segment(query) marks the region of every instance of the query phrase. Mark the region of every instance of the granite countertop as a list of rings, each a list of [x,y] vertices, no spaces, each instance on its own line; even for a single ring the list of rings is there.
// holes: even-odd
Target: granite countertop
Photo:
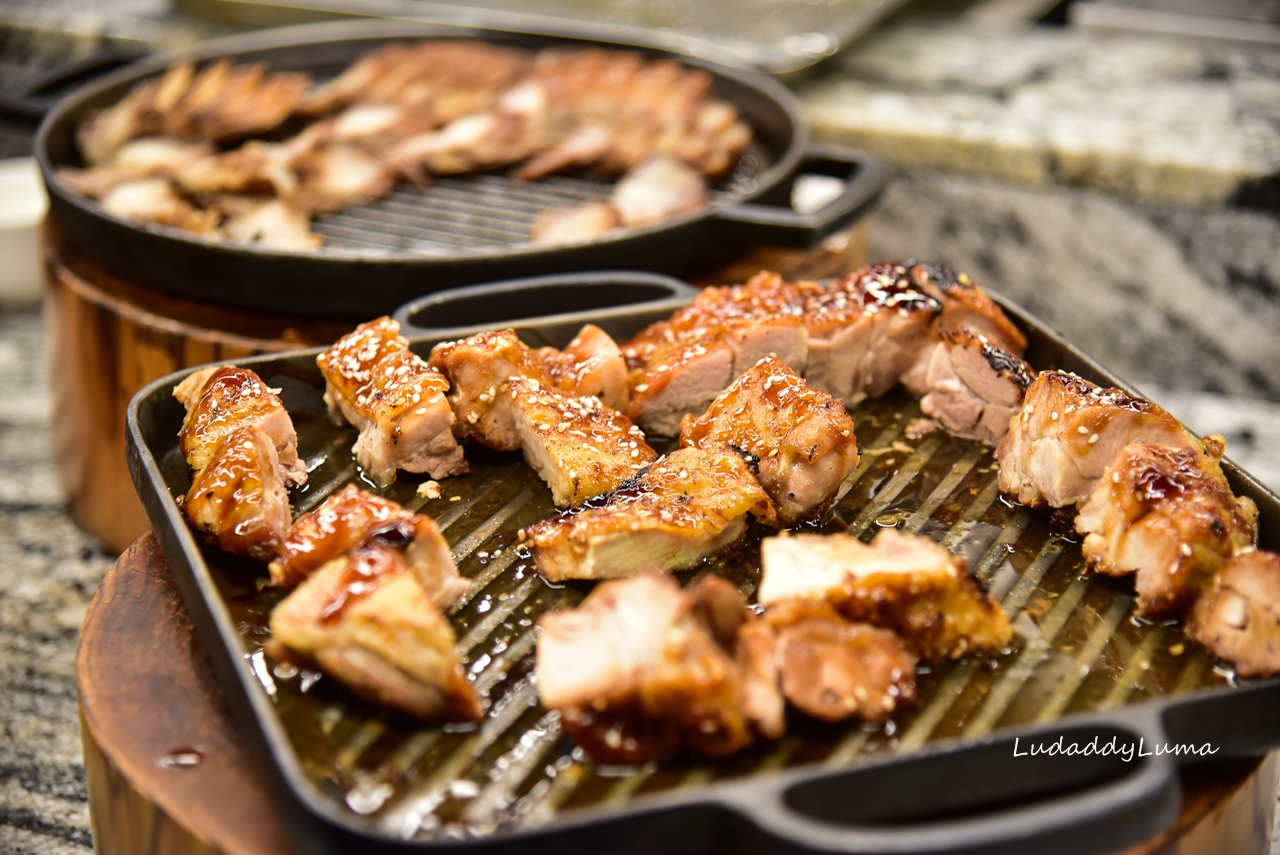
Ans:
[[[1230,456],[1274,488],[1280,483],[1280,253],[1280,192],[1280,51],[1126,36],[1105,38],[1064,28],[946,26],[905,14],[794,84],[818,138],[861,145],[890,157],[900,168],[868,224],[871,257],[927,256],[959,268],[1046,318],[1197,431],[1225,433]],[[91,844],[73,680],[76,637],[87,605],[111,559],[63,513],[50,446],[50,406],[40,312],[29,306],[0,308],[0,855],[89,855]],[[38,67],[103,45],[176,47],[226,29],[175,14],[167,0],[12,0],[0,8],[0,87]],[[29,152],[29,130],[0,122],[0,158]]]

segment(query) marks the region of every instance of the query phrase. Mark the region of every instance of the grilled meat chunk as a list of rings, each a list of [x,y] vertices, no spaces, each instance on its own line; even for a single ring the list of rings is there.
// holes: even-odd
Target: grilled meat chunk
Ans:
[[[468,467],[452,431],[454,417],[445,397],[450,384],[442,375],[410,351],[394,320],[384,317],[360,326],[316,359],[326,381],[325,399],[334,415],[343,417],[361,431],[354,448],[358,462],[379,484],[393,483],[397,469],[418,473],[425,472],[436,478],[468,472]]]
[[[267,249],[286,251],[305,251],[319,248],[323,243],[323,238],[310,230],[308,214],[283,201],[274,199],[264,201],[243,199],[234,201],[224,198],[217,201],[213,207],[235,210],[222,225],[222,234],[230,240]]]
[[[844,534],[784,536],[766,539],[762,544],[762,578],[758,601],[767,608],[792,599],[826,601],[850,620],[863,621],[898,632],[915,652],[928,662],[955,659],[973,653],[993,653],[1008,645],[1012,630],[1002,609],[967,572],[962,560],[954,557],[928,538],[903,535],[885,528],[870,545]]]
[[[915,287],[941,303],[941,312],[936,323],[938,330],[944,332],[966,327],[975,335],[985,335],[991,343],[1016,356],[1021,356],[1027,345],[1026,337],[989,296],[965,273],[956,274],[948,268],[912,259],[903,263]]]
[[[628,409],[630,392],[627,364],[618,345],[604,330],[592,324],[586,324],[562,351],[547,347],[538,349],[535,353],[546,366],[553,381],[559,389],[573,396],[596,396],[607,407],[623,412]]]
[[[359,695],[427,720],[470,721],[481,718],[480,705],[458,662],[453,629],[440,610],[440,605],[409,569],[406,551],[382,542],[376,536],[318,568],[273,610],[269,621],[273,640],[267,649],[272,656],[319,666]]]
[[[175,191],[170,181],[164,178],[149,178],[119,183],[102,197],[101,204],[104,210],[112,215],[137,224],[154,223],[200,234],[212,234],[218,225],[219,218],[216,213],[198,209]]]
[[[759,361],[718,396],[700,419],[686,414],[681,425],[680,446],[707,449],[732,445],[758,457],[758,480],[775,505],[779,522],[783,527],[826,512],[849,487],[845,482],[856,467],[859,459],[853,422],[839,400],[809,387],[793,370],[772,355]]]
[[[515,426],[526,461],[551,487],[555,505],[562,508],[576,506],[594,496],[614,491],[655,459],[657,455],[646,443],[642,432],[625,416],[605,406],[595,397],[571,397],[543,384],[516,375],[506,382],[499,393],[499,408],[511,411],[504,418]]]
[[[290,195],[288,201],[297,208],[313,212],[326,212],[338,210],[349,204],[356,204],[378,198],[389,193],[396,183],[396,177],[388,167],[356,146],[339,143],[318,147],[298,158],[294,166],[297,178],[296,188]]]
[[[1216,656],[1230,663],[1239,677],[1246,678],[1269,676],[1280,672],[1280,554],[1261,550],[1247,550],[1229,560],[1200,594],[1189,615],[1186,627],[1187,635],[1204,645]]]
[[[597,239],[620,227],[621,223],[618,211],[610,204],[596,202],[565,209],[548,209],[538,214],[531,228],[530,242],[537,245],[556,246],[585,242]]]
[[[298,458],[296,433],[291,420],[274,390],[268,388],[254,372],[232,366],[216,366],[195,371],[176,386],[173,393],[187,411],[179,437],[179,446],[193,470],[201,470],[216,458],[218,445],[226,435],[246,426],[254,426],[262,430],[271,441],[277,453],[279,469],[286,484],[304,484],[307,479],[305,463]]]
[[[630,172],[619,181],[611,195],[611,201],[623,225],[630,227],[641,227],[659,224],[684,214],[702,209],[708,204],[707,189],[702,174],[673,157],[661,156],[648,161]]]
[[[263,561],[271,560],[280,553],[291,516],[283,473],[273,439],[258,425],[246,424],[223,433],[208,454],[208,462],[195,473],[191,486],[182,504],[183,513],[196,530],[225,551]]]
[[[91,166],[108,162],[126,142],[137,137],[158,136],[221,142],[245,137],[274,128],[291,113],[311,81],[306,74],[284,71],[267,73],[264,64],[234,66],[226,59],[211,63],[197,73],[193,62],[183,61],[169,68],[163,76],[138,83],[120,102],[93,115],[79,126],[76,140],[82,156]]]
[[[1027,390],[1036,377],[1035,372],[1017,356],[992,343],[984,334],[975,334],[966,326],[940,332],[940,340],[931,353],[925,379],[926,392],[921,402],[922,412],[933,417],[954,435],[995,445],[1008,432],[1010,420],[1020,409]]]
[[[786,600],[769,607],[763,621],[776,636],[777,665],[784,697],[803,712],[825,721],[839,721],[854,716],[871,723],[883,723],[900,706],[915,701],[915,658],[893,632],[862,623],[850,623],[822,600]]]
[[[1222,450],[1221,437],[1208,437],[1205,444],[1210,454],[1189,448],[1176,449],[1157,445],[1129,445],[1101,478],[1091,496],[1083,503],[1075,523],[1077,531],[1086,536],[1081,550],[1097,571],[1115,576],[1135,574],[1139,613],[1154,617],[1177,617],[1188,607],[1202,584],[1215,574],[1232,555],[1253,545],[1257,509],[1250,500],[1233,497],[1218,463]]]
[[[543,706],[560,711],[566,728],[597,763],[637,765],[686,749],[714,755],[729,754],[751,743],[757,734],[772,738],[783,734],[783,704],[777,688],[772,638],[756,621],[739,592],[723,579],[709,575],[684,593],[668,576],[648,569],[632,578],[601,584],[575,609],[551,613],[540,618],[536,665],[539,693]]]
[[[349,485],[313,510],[297,518],[284,540],[280,557],[269,566],[272,584],[293,588],[325,564],[369,543],[405,549],[406,564],[439,608],[447,608],[467,589],[469,582],[458,575],[447,544],[431,518],[405,510],[397,503]]]
[[[774,524],[775,510],[741,453],[725,448],[706,450],[685,447],[661,459],[616,491],[589,501],[585,506],[533,524],[526,531],[539,572],[552,583],[570,578],[596,579],[628,576],[647,566],[671,571],[686,568],[737,540],[744,532],[748,513]]]
[[[1143,444],[1200,450],[1204,447],[1162,408],[1117,389],[1103,388],[1065,371],[1045,371],[1028,387],[1022,408],[1010,422],[1008,434],[1000,442],[994,455],[1000,464],[999,488],[1029,507],[1066,507],[1090,497],[1103,473],[1118,459],[1126,445]]]
[[[58,171],[58,177],[73,190],[93,198],[101,198],[121,184],[148,178],[169,177],[184,166],[211,155],[215,150],[210,143],[202,141],[186,141],[163,137],[149,137],[129,141],[116,150],[107,162],[88,169],[63,168]]]

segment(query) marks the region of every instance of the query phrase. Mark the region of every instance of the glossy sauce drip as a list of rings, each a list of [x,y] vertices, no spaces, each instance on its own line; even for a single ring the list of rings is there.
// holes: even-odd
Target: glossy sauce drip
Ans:
[[[404,569],[400,549],[390,549],[369,543],[353,551],[348,557],[342,574],[329,601],[320,612],[320,623],[329,624],[336,622],[342,615],[348,606],[374,591],[389,576]]]

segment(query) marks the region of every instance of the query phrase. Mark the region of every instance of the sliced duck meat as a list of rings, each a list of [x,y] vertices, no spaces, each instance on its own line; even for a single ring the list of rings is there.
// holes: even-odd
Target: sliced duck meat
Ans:
[[[925,414],[934,418],[952,434],[994,445],[1007,434],[1012,417],[1021,409],[1024,397],[1037,374],[1018,357],[993,343],[983,334],[975,334],[965,326],[939,333],[941,339],[932,351],[927,371],[921,409]]]
[[[1253,546],[1257,509],[1251,500],[1233,497],[1218,463],[1222,450],[1221,437],[1207,437],[1205,443],[1208,454],[1192,448],[1177,449],[1158,445],[1131,445],[1124,448],[1115,463],[1104,474],[1076,517],[1076,531],[1086,536],[1081,549],[1096,571],[1115,576],[1135,574],[1139,614],[1160,618],[1181,616],[1203,583],[1216,574],[1233,554]]]
[[[1103,473],[1119,458],[1124,448],[1134,443],[1203,450],[1203,445],[1191,435],[1170,414],[1154,404],[1118,389],[1100,387],[1066,371],[1042,371],[1027,390],[1022,408],[1010,422],[1008,433],[1000,442],[994,455],[1000,464],[999,482],[1001,490],[1026,506],[1067,507],[1090,497]]]
[[[1216,656],[1232,665],[1238,677],[1245,678],[1269,676],[1280,672],[1280,554],[1263,550],[1247,550],[1232,558],[1201,592],[1187,619],[1186,634],[1203,645]]]
[[[884,723],[899,707],[915,701],[915,658],[893,632],[863,623],[850,622],[822,600],[786,600],[769,606],[763,621],[775,635],[777,664],[783,696],[800,710],[819,719],[833,722],[855,717],[870,723]]]
[[[578,608],[551,613],[540,617],[536,664],[539,695],[544,706],[560,711],[566,729],[596,763],[637,766],[685,750],[724,756],[748,745],[758,736],[780,737],[784,725],[771,636],[759,626],[740,592],[718,577],[708,576],[684,592],[666,575],[649,569],[629,579],[606,582],[593,590]]]
[[[325,399],[335,416],[344,419],[360,430],[354,449],[359,465],[380,485],[394,482],[397,470],[429,474],[433,479],[468,472],[468,466],[453,434],[454,416],[446,396],[450,383],[408,348],[408,342],[399,333],[399,324],[387,316],[360,326],[316,359],[326,381]]]
[[[316,666],[359,695],[426,720],[451,721],[477,721],[482,714],[478,700],[461,667],[455,649],[456,637],[440,606],[409,568],[405,549],[384,543],[375,535],[350,552],[325,563],[276,606],[270,617],[271,641],[266,647],[270,656]]]
[[[550,485],[556,507],[574,507],[595,496],[615,491],[658,456],[646,443],[643,432],[624,415],[606,406],[597,397],[570,397],[549,386],[518,375],[507,380],[499,394],[499,417],[513,425],[529,465]]]
[[[592,499],[579,508],[539,522],[525,530],[539,572],[552,583],[570,578],[595,579],[629,576],[644,568],[685,569],[740,539],[750,514],[771,525],[776,522],[775,511],[743,453],[727,448],[707,450],[683,448],[659,460],[614,492]]]
[[[766,539],[762,544],[762,578],[758,600],[767,608],[787,600],[825,600],[845,617],[896,631],[919,657],[931,662],[1002,650],[1011,640],[1011,627],[1002,609],[967,571],[963,562],[926,537],[902,535],[892,529],[884,529],[870,545],[846,534],[782,536]]]
[[[806,518],[821,517],[848,488],[846,481],[857,465],[859,459],[853,422],[839,400],[812,388],[783,362],[769,355],[739,377],[714,400],[701,419],[686,414],[681,427],[680,446],[707,449],[731,445],[758,457],[758,480],[775,505],[779,523],[787,527]]]

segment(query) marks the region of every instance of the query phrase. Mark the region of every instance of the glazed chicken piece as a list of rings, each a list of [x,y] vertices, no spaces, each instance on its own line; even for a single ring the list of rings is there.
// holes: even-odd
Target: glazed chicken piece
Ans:
[[[1011,418],[1021,409],[1024,397],[1035,378],[1035,372],[1018,357],[991,342],[984,334],[975,334],[967,327],[961,326],[955,329],[939,332],[940,340],[932,352],[925,378],[925,390],[921,405],[922,412],[935,419],[954,435],[994,445],[1007,434]]]
[[[223,142],[267,131],[282,122],[293,110],[311,81],[307,74],[285,71],[268,72],[263,64],[234,66],[226,59],[211,63],[197,73],[191,60],[171,66],[162,76],[138,83],[120,102],[87,118],[77,130],[77,144],[88,165],[106,164],[125,143],[137,137],[164,136],[190,140]]]
[[[154,223],[200,234],[212,234],[218,225],[220,219],[216,213],[198,209],[175,191],[170,181],[164,178],[151,178],[120,183],[104,195],[100,201],[104,210],[111,215],[138,224]]]
[[[761,360],[715,399],[703,417],[684,416],[679,446],[707,449],[731,445],[758,457],[758,480],[775,505],[779,524],[787,527],[801,520],[823,515],[850,487],[845,482],[857,466],[859,456],[853,422],[839,400],[809,387],[796,373],[772,355]]]
[[[527,540],[539,571],[551,583],[571,579],[598,579],[628,576],[647,566],[671,571],[694,566],[698,561],[740,539],[750,513],[769,525],[776,522],[774,509],[745,458],[735,450],[684,448],[665,456],[614,492],[592,500],[582,507],[539,522],[526,529]]]
[[[1084,536],[1083,553],[1097,571],[1114,576],[1135,574],[1139,614],[1160,618],[1181,616],[1203,583],[1213,576],[1232,555],[1253,545],[1257,509],[1251,500],[1233,497],[1219,464],[1223,448],[1221,437],[1211,436],[1205,439],[1206,454],[1191,448],[1176,449],[1157,445],[1129,445],[1100,479],[1092,495],[1084,502],[1076,519],[1076,530]]]
[[[604,330],[592,324],[586,324],[562,351],[547,346],[534,352],[548,369],[552,380],[559,389],[574,396],[596,396],[607,407],[624,412],[628,409],[630,392],[628,367],[619,346]]]
[[[398,469],[438,478],[468,472],[468,466],[453,434],[454,417],[445,396],[450,383],[409,349],[396,321],[384,317],[360,326],[316,359],[326,381],[325,399],[335,416],[343,418],[361,431],[353,450],[361,467],[380,484],[393,483]]]
[[[926,537],[902,535],[892,529],[883,529],[870,546],[846,534],[781,536],[762,542],[762,577],[758,600],[767,609],[789,600],[825,600],[845,617],[896,631],[921,658],[933,662],[1002,650],[1011,640],[1011,627],[1002,609],[967,572],[963,562]]]
[[[713,755],[727,755],[753,742],[757,734],[774,739],[784,732],[783,705],[777,686],[772,637],[758,623],[738,591],[722,579],[709,575],[684,593],[671,578],[648,569],[629,579],[606,582],[591,592],[578,608],[550,613],[540,618],[536,662],[537,684],[542,705],[560,711],[565,728],[596,763],[638,766],[686,749]]]
[[[322,565],[275,607],[270,618],[271,641],[265,648],[271,656],[307,666],[316,665],[360,696],[427,720],[474,721],[483,715],[478,700],[461,667],[455,649],[456,637],[438,602],[413,573],[398,533],[390,544],[376,534],[353,550]]]
[[[840,721],[853,716],[870,723],[884,723],[898,707],[915,701],[915,658],[893,632],[863,623],[851,623],[821,600],[786,600],[768,607],[763,621],[775,635],[777,664],[783,696],[805,713],[825,721]]]
[[[193,527],[208,540],[227,552],[262,561],[269,561],[280,553],[291,516],[283,470],[272,438],[260,426],[246,424],[223,433],[208,452],[208,462],[194,474],[191,486],[182,504],[183,513]]]
[[[313,250],[323,245],[323,238],[310,230],[308,214],[278,199],[264,200],[245,197],[222,197],[213,203],[213,208],[227,213],[227,217],[221,228],[221,233],[229,240],[266,249],[297,252]]]
[[[58,177],[74,191],[93,198],[101,198],[121,184],[148,178],[170,177],[180,168],[213,154],[214,148],[210,143],[201,141],[192,142],[162,137],[149,137],[129,141],[116,150],[107,162],[88,169],[63,168],[58,171]]]
[[[975,335],[985,335],[989,342],[1016,356],[1021,356],[1027,345],[1026,337],[991,298],[965,273],[956,274],[947,267],[913,260],[903,262],[913,283],[921,291],[939,301],[942,310],[935,324],[941,333],[966,327]]]
[[[1065,507],[1084,501],[1092,494],[1099,480],[1129,444],[1147,444],[1204,451],[1202,444],[1191,436],[1172,416],[1156,405],[1117,389],[1100,387],[1073,374],[1061,371],[1045,371],[1028,387],[1022,408],[1010,422],[1008,434],[1000,442],[994,455],[1000,464],[999,483],[1002,491],[1031,507]]]
[[[217,457],[217,447],[225,436],[246,426],[258,427],[270,439],[276,452],[279,469],[286,484],[305,484],[307,479],[305,464],[298,456],[295,429],[275,390],[271,389],[252,371],[231,366],[215,366],[195,371],[175,387],[173,395],[185,407],[186,415],[179,436],[179,446],[194,471],[202,470]]]
[[[324,565],[370,542],[402,548],[406,564],[439,608],[447,608],[467,589],[469,582],[458,574],[448,546],[435,524],[429,517],[407,511],[397,503],[348,485],[312,511],[298,518],[285,537],[280,557],[270,564],[271,584],[293,588]]]
[[[597,239],[620,227],[621,221],[618,212],[612,205],[605,203],[589,203],[569,209],[550,209],[540,212],[531,227],[530,240],[534,245],[554,246],[585,242]]]
[[[562,508],[577,506],[594,496],[614,491],[655,460],[656,454],[646,443],[642,432],[625,416],[605,406],[595,397],[569,397],[544,384],[517,375],[506,382],[499,393],[499,408],[509,411],[503,418],[513,424],[526,460],[551,488],[555,505]]]
[[[1232,558],[1201,592],[1191,611],[1186,624],[1187,635],[1202,644],[1216,656],[1232,665],[1238,677],[1247,678],[1270,676],[1280,671],[1280,554],[1263,550],[1247,550]]]

